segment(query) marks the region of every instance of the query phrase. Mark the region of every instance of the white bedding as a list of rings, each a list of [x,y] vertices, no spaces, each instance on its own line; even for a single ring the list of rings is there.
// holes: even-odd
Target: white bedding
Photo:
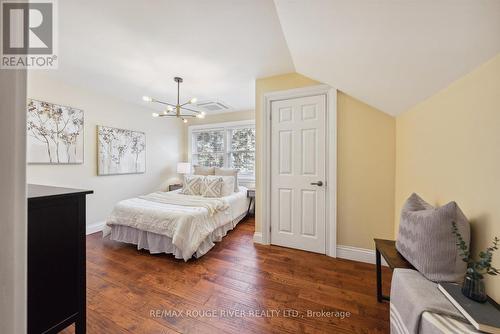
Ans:
[[[111,239],[113,240],[137,244],[139,249],[144,248],[149,249],[151,253],[165,252],[174,254],[177,258],[181,258],[186,261],[194,255],[199,257],[207,252],[213,245],[213,241],[217,241],[236,225],[246,212],[248,207],[247,188],[240,186],[239,192],[222,198],[224,205],[213,199],[194,198],[174,192],[166,193],[156,193],[122,201],[117,204],[106,222],[107,227],[104,232],[104,236],[111,234]],[[182,205],[172,203],[182,203]]]

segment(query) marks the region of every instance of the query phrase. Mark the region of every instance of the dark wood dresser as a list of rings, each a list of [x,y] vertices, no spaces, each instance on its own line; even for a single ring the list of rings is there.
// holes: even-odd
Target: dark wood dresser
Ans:
[[[57,333],[74,322],[77,334],[86,333],[86,246],[85,242],[86,230],[86,196],[94,191],[63,188],[37,185],[28,185],[28,330],[28,334]]]

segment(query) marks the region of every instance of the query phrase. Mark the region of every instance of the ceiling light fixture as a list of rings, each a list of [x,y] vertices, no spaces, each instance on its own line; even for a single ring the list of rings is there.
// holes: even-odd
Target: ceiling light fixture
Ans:
[[[184,80],[180,77],[175,77],[174,80],[177,84],[177,103],[173,104],[161,101],[157,99],[147,96],[143,96],[143,101],[157,103],[161,104],[166,105],[166,109],[161,113],[152,113],[152,117],[174,117],[182,119],[184,123],[187,123],[187,118],[205,118],[205,112],[201,112],[193,109],[187,108],[186,105],[193,104],[197,102],[197,98],[193,97],[187,102],[180,104],[180,84]]]

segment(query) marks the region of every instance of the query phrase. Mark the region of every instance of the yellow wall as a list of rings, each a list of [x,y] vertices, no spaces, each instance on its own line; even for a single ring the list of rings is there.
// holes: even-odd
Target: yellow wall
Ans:
[[[399,116],[395,119],[343,93],[338,92],[338,194],[338,244],[372,249],[372,237],[394,238],[398,227],[400,210],[404,200],[414,191],[438,206],[455,199],[472,222],[473,246],[476,251],[488,246],[495,235],[500,236],[500,54],[488,62],[439,93]],[[296,73],[256,80],[256,121],[258,134],[262,128],[262,98],[265,93],[319,84],[315,81]],[[262,143],[259,134],[257,140],[257,197],[256,230],[260,231],[262,216],[260,191],[262,187]],[[487,277],[488,291],[496,300],[500,300],[500,279]],[[500,252],[494,255],[494,265],[500,268]]]
[[[338,245],[345,245],[366,248],[373,248],[373,237],[393,238],[394,210],[395,124],[395,119],[339,91],[337,98],[338,102],[338,187],[337,192],[338,204],[337,211]],[[261,230],[262,213],[260,209],[263,205],[260,194],[262,189],[262,164],[261,153],[263,144],[259,134],[262,128],[263,111],[262,106],[262,98],[265,93],[275,91],[284,90],[319,84],[320,83],[296,73],[260,79],[256,80],[256,119],[257,133],[257,187],[256,232]]]
[[[483,249],[489,245],[494,236],[500,236],[500,54],[491,60],[437,94],[408,111],[397,117],[396,186],[396,232],[399,221],[399,212],[404,201],[411,192],[416,192],[432,203],[441,205],[453,200],[457,202],[472,223],[472,243],[475,250]],[[500,277],[487,279],[488,292],[499,302],[500,296]],[[493,256],[495,266],[500,268],[500,251]]]
[[[346,245],[370,249],[374,248],[373,237],[393,239],[394,219],[395,159],[395,118],[357,100],[339,91],[337,96],[338,130],[337,195],[337,245]]]

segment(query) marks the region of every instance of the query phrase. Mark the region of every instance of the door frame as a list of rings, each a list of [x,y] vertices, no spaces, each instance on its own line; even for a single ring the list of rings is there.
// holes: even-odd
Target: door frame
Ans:
[[[326,255],[336,258],[337,232],[337,205],[336,201],[337,193],[337,90],[331,86],[325,85],[317,85],[308,87],[264,93],[262,109],[264,111],[262,139],[263,145],[263,156],[264,160],[262,174],[262,201],[263,205],[262,210],[262,220],[261,224],[262,244],[271,244],[271,235],[270,231],[271,225],[271,144],[271,106],[272,102],[277,101],[310,96],[325,95],[326,99],[326,152],[328,153],[326,157],[326,203],[325,207],[326,213]]]

